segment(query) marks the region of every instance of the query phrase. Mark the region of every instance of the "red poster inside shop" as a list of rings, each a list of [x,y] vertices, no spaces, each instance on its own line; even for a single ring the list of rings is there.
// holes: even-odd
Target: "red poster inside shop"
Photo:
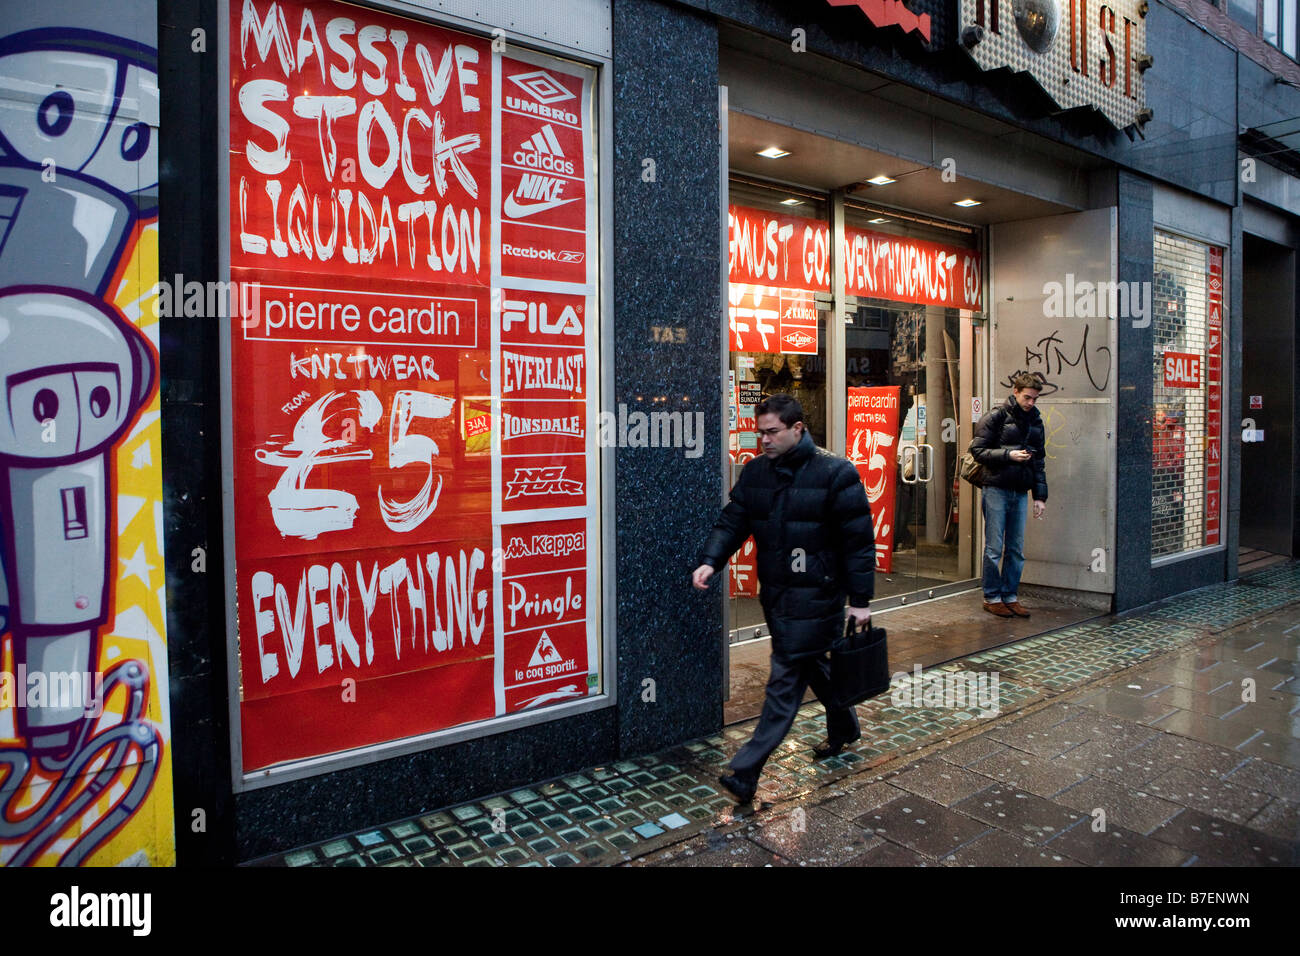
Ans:
[[[503,565],[494,559],[494,447],[502,451],[504,496],[533,508],[586,503],[587,355],[583,297],[506,292],[501,296],[500,419],[494,422],[492,266],[506,238],[492,234],[495,169],[509,186],[526,139],[534,149],[517,164],[552,177],[576,175],[577,185],[537,187],[521,221],[575,229],[575,248],[587,248],[586,147],[576,105],[585,92],[584,77],[500,58],[507,78],[524,68],[547,79],[513,83],[503,104],[489,40],[341,3],[254,2],[230,4],[230,277],[245,287],[239,318],[232,322],[233,471],[243,759],[245,770],[429,732],[503,713],[499,648]],[[500,112],[504,156],[494,161],[492,125]],[[525,112],[540,99],[556,106],[546,121]],[[564,280],[564,266],[540,256],[547,278]],[[585,695],[588,658],[584,642],[578,681]],[[585,615],[586,572],[577,580]]]
[[[502,149],[501,174],[501,267],[503,276],[583,283],[588,278],[587,233],[591,211],[586,190],[584,127],[582,123],[583,79],[503,56],[501,124]]]
[[[896,463],[899,422],[900,386],[883,387],[853,387],[848,389],[847,457],[855,464],[866,488],[874,525],[877,571],[892,572],[896,484],[898,471]]]
[[[1223,248],[1211,246],[1209,250],[1209,264],[1207,282],[1208,338],[1205,381],[1207,386],[1205,483],[1206,493],[1205,545],[1213,545],[1219,543],[1220,527],[1220,507],[1222,423],[1222,375],[1221,370],[1222,352]]]
[[[503,677],[506,711],[530,710],[548,703],[585,695],[589,660],[586,597],[587,552],[586,523],[582,519],[521,524],[509,526],[509,543],[505,545],[502,570],[503,646]]]

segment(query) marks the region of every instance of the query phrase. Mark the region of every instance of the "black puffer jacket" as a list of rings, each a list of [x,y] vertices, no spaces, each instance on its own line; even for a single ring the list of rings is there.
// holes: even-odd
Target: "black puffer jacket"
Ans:
[[[755,537],[761,601],[771,633],[773,653],[789,658],[825,653],[843,629],[846,594],[852,606],[866,607],[873,595],[875,556],[873,525],[865,489],[853,464],[816,446],[806,431],[798,444],[779,459],[757,458],[746,465],[731,492],[731,498],[702,548],[699,561],[718,570],[751,534]]]
[[[1048,488],[1045,473],[1045,430],[1037,407],[1025,413],[1011,395],[1004,404],[984,416],[976,426],[968,451],[987,471],[985,485],[1016,491],[1032,491],[1033,499],[1045,502],[1048,498]],[[1010,452],[1017,449],[1029,450],[1033,456],[1029,462],[1017,462],[1010,459]]]

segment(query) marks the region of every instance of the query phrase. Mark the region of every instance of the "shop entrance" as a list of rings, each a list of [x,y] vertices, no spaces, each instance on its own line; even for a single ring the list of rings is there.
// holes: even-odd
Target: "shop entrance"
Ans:
[[[1295,250],[1246,234],[1243,247],[1243,305],[1241,503],[1240,543],[1244,566],[1255,551],[1275,555],[1297,555],[1295,501],[1296,468],[1294,443],[1295,279]]]

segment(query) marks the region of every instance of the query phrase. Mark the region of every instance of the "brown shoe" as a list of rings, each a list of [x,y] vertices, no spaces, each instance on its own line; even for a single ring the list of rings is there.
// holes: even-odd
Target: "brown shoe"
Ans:
[[[1014,602],[1004,602],[1004,606],[1010,610],[1016,617],[1027,618],[1031,616],[1029,611],[1022,606],[1018,601]]]
[[[1002,602],[997,602],[993,603],[987,602],[983,602],[983,610],[1000,617],[1007,618],[1014,616],[1012,611],[1008,609],[1007,605]]]

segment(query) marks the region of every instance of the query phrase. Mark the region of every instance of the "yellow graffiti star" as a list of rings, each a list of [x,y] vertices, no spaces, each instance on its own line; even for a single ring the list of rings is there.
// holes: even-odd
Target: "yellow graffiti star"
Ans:
[[[144,546],[140,544],[130,559],[119,558],[119,562],[125,566],[119,580],[125,580],[131,576],[135,576],[141,580],[147,588],[151,586],[150,581],[150,572],[156,568],[147,561]]]

